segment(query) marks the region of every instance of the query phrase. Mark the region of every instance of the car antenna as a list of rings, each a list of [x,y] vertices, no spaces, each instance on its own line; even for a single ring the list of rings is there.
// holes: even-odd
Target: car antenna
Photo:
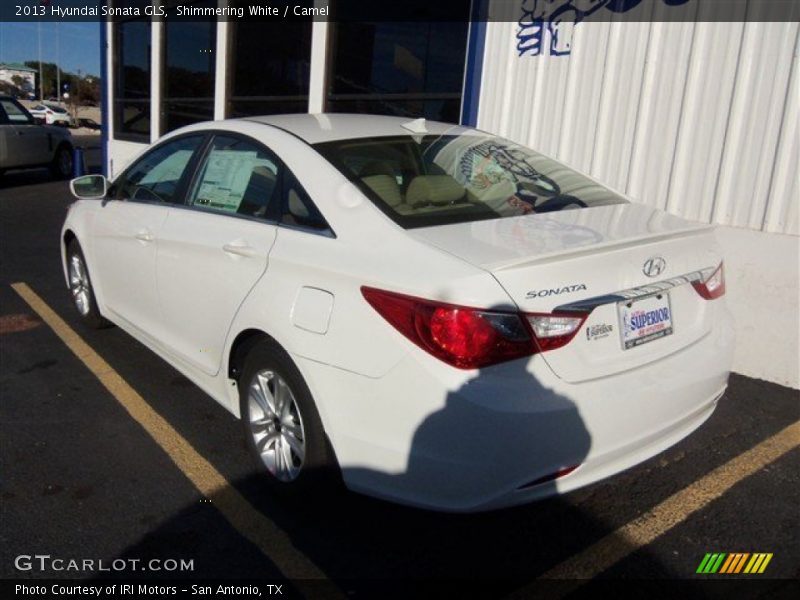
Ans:
[[[428,133],[426,126],[426,122],[425,118],[420,118],[401,124],[403,125],[400,126],[414,134],[413,139],[419,144],[422,140],[424,135]]]

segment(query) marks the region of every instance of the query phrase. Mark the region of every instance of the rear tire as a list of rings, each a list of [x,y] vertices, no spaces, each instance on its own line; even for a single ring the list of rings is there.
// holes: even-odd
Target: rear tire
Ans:
[[[72,148],[66,144],[62,144],[57,150],[50,167],[52,176],[56,179],[68,179],[72,177],[73,171],[73,155]]]
[[[318,490],[330,487],[336,482],[338,470],[327,441],[319,415],[309,389],[296,366],[286,352],[273,342],[265,340],[256,344],[246,357],[239,382],[241,421],[248,447],[265,475],[268,483],[277,493],[298,495],[312,488]]]
[[[75,307],[82,321],[90,328],[97,329],[108,327],[110,322],[103,318],[98,309],[97,304],[87,266],[79,244],[76,240],[72,240],[67,247],[67,268],[69,287]]]

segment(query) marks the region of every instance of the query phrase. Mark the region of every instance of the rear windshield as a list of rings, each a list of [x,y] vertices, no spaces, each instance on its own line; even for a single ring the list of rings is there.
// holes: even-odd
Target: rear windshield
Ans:
[[[404,136],[343,140],[314,145],[316,149],[369,197],[377,206],[403,228],[412,228],[508,217],[613,204],[626,203],[624,198],[561,164],[529,149],[502,138],[470,134],[443,136]]]

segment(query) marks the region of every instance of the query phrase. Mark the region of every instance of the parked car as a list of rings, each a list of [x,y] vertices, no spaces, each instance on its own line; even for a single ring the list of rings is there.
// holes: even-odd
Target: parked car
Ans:
[[[70,132],[62,128],[37,124],[31,114],[16,100],[8,96],[0,96],[0,175],[7,170],[40,167],[49,167],[54,177],[61,178],[71,177],[73,173],[73,147]]]
[[[56,105],[50,104],[42,103],[35,106],[28,110],[36,119],[46,124],[68,127],[72,125],[72,118],[66,109]]]
[[[78,126],[81,127],[90,129],[95,130],[101,130],[101,125],[94,120],[90,118],[78,118]]]
[[[399,502],[446,511],[487,510],[573,490],[627,469],[685,438],[711,415],[727,384],[733,345],[731,318],[726,306],[722,258],[711,226],[691,222],[636,203],[552,159],[500,137],[456,125],[364,115],[288,115],[196,124],[166,135],[110,182],[97,175],[72,181],[75,196],[62,230],[63,269],[78,314],[89,326],[120,325],[241,419],[248,445],[275,489],[303,493],[332,477],[352,489]]]

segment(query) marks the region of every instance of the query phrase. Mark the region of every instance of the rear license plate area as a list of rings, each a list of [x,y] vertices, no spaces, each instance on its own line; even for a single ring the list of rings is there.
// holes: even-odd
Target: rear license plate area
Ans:
[[[663,292],[659,294],[617,303],[621,341],[623,350],[627,350],[656,340],[672,334],[673,330],[672,312],[669,293]]]

